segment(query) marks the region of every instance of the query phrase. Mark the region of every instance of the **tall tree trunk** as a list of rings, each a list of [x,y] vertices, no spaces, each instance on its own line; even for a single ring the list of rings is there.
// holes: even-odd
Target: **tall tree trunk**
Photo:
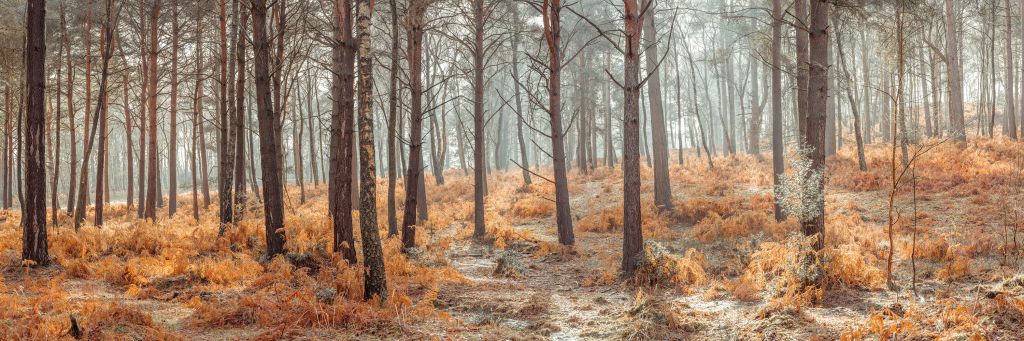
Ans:
[[[822,0],[811,0],[810,9],[809,54],[808,103],[807,107],[806,128],[802,136],[810,150],[809,155],[812,172],[820,174],[824,179],[825,165],[825,146],[826,116],[828,97],[828,58],[829,40],[828,21],[830,4]],[[817,196],[821,201],[810,203],[804,203],[804,207],[811,207],[814,212],[801,218],[801,229],[804,235],[810,236],[817,235],[817,241],[814,246],[818,251],[823,247],[824,239],[824,195]],[[815,186],[814,191],[824,192],[824,180],[813,182],[810,174],[803,181],[803,186]]]
[[[108,90],[107,85],[109,61],[112,55],[113,42],[111,43],[115,23],[112,17],[112,3],[108,2],[106,23],[103,35],[101,39],[102,50],[102,61],[100,91],[94,113],[94,118],[91,128],[86,127],[89,131],[84,151],[79,190],[74,219],[74,226],[77,231],[85,217],[87,190],[87,180],[88,160],[93,148],[98,128],[103,128],[104,135],[106,126],[98,127],[100,122],[105,122],[103,115],[106,111]],[[97,226],[102,226],[103,221],[102,180],[104,165],[102,156],[105,151],[104,146],[100,145],[97,155],[97,180],[96,195],[98,199],[96,203],[95,222]]]
[[[355,53],[352,38],[352,5],[350,0],[335,0],[333,10],[334,20],[333,27],[335,40],[332,47],[332,66],[333,70],[332,87],[332,108],[330,138],[329,189],[329,203],[332,219],[334,239],[333,249],[351,264],[355,264],[357,260],[354,242],[354,234],[352,224],[351,171],[353,159],[352,151],[349,147],[354,124],[353,101],[354,83],[353,74]]]
[[[398,88],[400,39],[399,34],[398,11],[396,0],[389,0],[391,16],[391,41],[389,78],[388,107],[387,136],[387,169],[388,183],[387,192],[388,236],[397,236],[399,232],[398,227],[396,201],[397,162],[396,153],[396,142],[397,136],[396,127],[399,113],[398,108]]]
[[[422,73],[424,16],[429,2],[422,0],[412,0],[406,16],[405,24],[407,31],[407,56],[410,96],[410,131],[408,140],[409,146],[409,162],[406,170],[405,185],[405,204],[401,229],[403,249],[408,249],[416,246],[415,238],[416,230],[416,215],[419,202],[418,194],[422,168],[422,123],[423,119],[422,106]]]
[[[360,212],[360,222],[364,263],[366,270],[364,274],[364,299],[378,297],[382,302],[388,299],[388,290],[385,274],[385,268],[376,215],[376,181],[372,102],[373,98],[373,90],[371,42],[371,17],[372,13],[371,0],[357,0],[357,43],[359,63],[359,87],[358,100],[361,179]]]
[[[148,152],[148,168],[147,173],[148,179],[146,187],[147,192],[144,218],[155,220],[156,216],[157,194],[159,183],[157,173],[158,164],[157,145],[156,141],[157,135],[157,121],[156,117],[157,103],[157,78],[158,72],[157,57],[159,50],[159,43],[158,39],[159,29],[160,0],[155,0],[151,10],[150,21],[150,48],[148,52],[148,69],[149,73],[148,96],[149,129]]]
[[[532,182],[531,175],[529,171],[529,163],[523,129],[525,114],[522,109],[521,86],[517,83],[513,85],[513,90],[517,120],[516,119],[517,139],[520,154],[519,159],[524,186],[529,186]],[[513,79],[520,80],[519,65],[519,36],[511,37],[511,59],[512,57],[511,71]],[[513,22],[514,28],[517,33],[523,30],[522,18],[518,8],[513,6]]]
[[[864,143],[862,138],[860,112],[858,103],[855,99],[853,93],[854,89],[853,80],[847,64],[843,46],[843,42],[838,24],[838,20],[833,20],[836,24],[836,40],[840,63],[846,84],[845,90],[854,119],[854,129],[856,144],[859,169],[863,172],[867,171],[867,167],[864,150]]]
[[[177,137],[177,107],[178,85],[178,55],[180,36],[180,23],[178,19],[179,7],[177,0],[172,0],[172,17],[171,48],[171,68],[170,101],[168,147],[167,151],[168,157],[168,177],[169,183],[168,198],[169,202],[168,209],[168,216],[173,217],[177,209],[177,152],[178,148]]]
[[[283,190],[281,164],[281,151],[280,112],[276,112],[272,100],[270,65],[270,49],[266,26],[267,9],[265,0],[253,0],[250,9],[253,21],[252,25],[253,35],[255,86],[260,139],[260,149],[264,214],[266,233],[267,255],[271,257],[283,253],[285,241],[283,211]]]
[[[650,110],[650,117],[652,156],[654,175],[654,189],[655,205],[663,210],[669,210],[673,207],[671,188],[671,181],[669,177],[668,165],[669,161],[666,122],[664,115],[661,85],[660,55],[658,50],[657,33],[655,27],[655,12],[653,0],[643,0],[647,12],[643,15],[644,25],[643,34],[645,43],[647,47],[644,52],[646,63],[646,70],[649,74],[647,81]]]
[[[66,13],[63,1],[60,7],[61,37],[61,41],[58,53],[56,76],[56,116],[53,121],[53,137],[55,141],[53,152],[53,168],[54,172],[51,183],[51,193],[52,225],[57,226],[59,223],[59,217],[60,207],[58,201],[58,188],[60,171],[60,161],[61,141],[60,132],[62,109],[62,105],[61,101],[63,97],[61,80],[62,74],[60,59],[64,54],[65,49],[70,50],[67,31]],[[128,155],[131,156],[130,141],[130,133],[126,135],[129,142],[129,150]],[[73,90],[68,87],[69,94]]]
[[[815,0],[795,0],[794,5],[794,9],[796,20],[794,23],[794,28],[796,36],[796,51],[797,73],[796,77],[797,89],[797,118],[798,136],[804,138],[804,131],[807,125],[806,120],[808,116],[809,96],[809,88],[808,84],[809,76],[809,33],[807,9],[807,1],[817,1]],[[807,142],[801,140],[797,142],[801,144]]]
[[[49,264],[46,224],[46,177],[45,132],[46,116],[44,104],[45,81],[45,2],[41,0],[29,0],[27,4],[26,37],[26,64],[27,102],[26,143],[27,151],[24,155],[27,173],[25,198],[21,223],[23,230],[23,247],[22,258],[41,266]]]
[[[193,218],[199,220],[198,182],[197,173],[199,153],[198,149],[203,151],[203,161],[205,162],[205,144],[201,143],[203,120],[203,77],[201,73],[203,69],[203,43],[202,38],[203,34],[202,13],[197,19],[195,42],[196,50],[196,70],[195,74],[196,82],[193,95],[193,114],[191,166],[193,210]],[[201,166],[204,177],[204,183],[206,171],[205,164]],[[205,205],[208,205],[208,195],[204,192]]]
[[[781,54],[783,14],[781,0],[773,0],[772,18],[773,16],[771,53],[772,65],[771,73],[772,83],[771,105],[772,109],[772,148],[773,182],[775,187],[779,187],[785,170],[784,161],[784,149],[782,115],[782,87],[781,68],[782,59]],[[786,219],[781,203],[781,197],[774,195],[774,214],[777,221],[782,221]]]
[[[624,0],[624,31],[625,45],[624,49],[623,104],[623,163],[623,231],[624,229],[622,269],[627,276],[632,276],[637,267],[639,257],[641,257],[643,246],[642,219],[640,196],[641,185],[640,181],[639,114],[639,100],[641,84],[639,78],[639,56],[641,48],[641,25],[643,21],[643,13],[637,4],[637,0]]]
[[[956,23],[953,11],[953,0],[945,0],[946,44],[947,80],[949,95],[948,108],[949,112],[950,134],[961,143],[966,143],[966,131],[964,122],[963,103],[962,97],[963,95],[959,55],[958,38],[956,30]],[[1011,87],[1012,79],[1007,81],[1008,87]],[[1008,58],[1011,57],[1012,52],[1008,50]],[[1012,78],[1012,69],[1010,74]],[[1012,102],[1012,96],[1009,101]]]
[[[484,203],[486,188],[486,171],[485,159],[486,155],[485,136],[485,118],[483,96],[485,84],[484,79],[484,23],[485,17],[483,0],[472,0],[472,21],[474,25],[473,30],[473,78],[472,82],[473,92],[473,103],[474,141],[473,145],[474,173],[474,231],[473,236],[479,240],[483,238],[486,232]]]
[[[220,224],[219,235],[223,235],[228,224],[233,221],[232,197],[234,168],[234,154],[235,135],[232,130],[233,124],[233,107],[228,105],[234,94],[233,79],[235,75],[233,56],[228,54],[228,41],[226,25],[227,20],[226,5],[226,0],[221,0],[219,5],[220,61],[219,72],[220,72],[218,113],[219,117],[218,152],[218,188],[219,220]],[[238,9],[237,0],[232,0],[232,15],[237,19]],[[236,20],[231,20],[232,42],[237,34]],[[234,50],[234,45],[232,45],[232,53]]]
[[[249,37],[247,31],[250,11],[240,7],[238,12],[239,22],[237,26],[238,32],[235,43],[236,70],[234,117],[233,123],[234,143],[234,172],[233,176],[234,184],[232,205],[233,209],[232,217],[236,222],[242,218],[247,200],[246,177],[246,145],[248,141],[250,153],[254,151],[251,144],[253,134],[246,131],[246,123],[251,117],[245,104],[248,96],[246,89],[246,48]],[[252,162],[254,155],[250,155],[250,170],[255,171]],[[258,195],[258,191],[253,191],[254,195]],[[255,184],[255,176],[253,180]]]
[[[556,201],[556,219],[559,242],[563,245],[573,245],[575,241],[569,199],[565,149],[563,140],[565,133],[562,125],[560,79],[562,64],[562,49],[560,35],[561,31],[560,22],[561,0],[552,0],[545,2],[548,7],[541,10],[544,27],[544,36],[548,50],[548,68],[549,72],[548,81],[549,100],[548,107],[552,145],[552,163],[554,175]],[[639,31],[636,31],[637,37],[639,40]]]

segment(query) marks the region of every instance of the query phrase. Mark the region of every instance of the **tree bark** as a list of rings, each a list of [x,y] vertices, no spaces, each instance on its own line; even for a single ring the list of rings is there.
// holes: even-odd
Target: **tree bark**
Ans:
[[[772,80],[772,97],[771,101],[772,111],[772,135],[771,139],[772,145],[773,185],[777,188],[781,183],[781,179],[785,172],[784,159],[784,153],[782,105],[782,81],[781,76],[782,70],[781,43],[783,15],[781,0],[773,0],[772,17],[773,15],[771,52],[772,64],[771,76]],[[786,219],[781,203],[781,199],[778,195],[774,195],[774,215],[777,221],[782,221]]]
[[[267,35],[267,7],[265,0],[253,0],[250,8],[252,19],[256,100],[256,106],[260,137],[259,141],[261,162],[264,217],[266,232],[267,255],[271,258],[284,252],[285,239],[283,213],[283,191],[281,163],[281,151],[280,112],[275,111],[272,97],[270,67],[270,45]]]
[[[952,0],[945,0],[946,42],[947,82],[949,94],[949,120],[952,137],[962,144],[966,142],[966,133],[963,109],[963,95],[959,55],[958,40]],[[1008,80],[1007,85],[1011,84],[1013,80]],[[1008,50],[1008,56],[1013,53]]]
[[[669,177],[668,165],[669,161],[665,114],[664,116],[661,82],[660,55],[658,50],[657,33],[655,27],[655,10],[653,0],[644,0],[646,12],[643,16],[644,24],[643,35],[647,48],[644,54],[646,62],[646,72],[650,73],[647,81],[650,110],[650,117],[652,156],[654,175],[654,193],[655,205],[663,210],[669,210],[673,207],[671,188],[671,181]]]
[[[144,218],[155,220],[156,216],[157,194],[159,183],[157,175],[158,162],[156,137],[157,139],[157,121],[156,117],[157,103],[157,77],[158,73],[157,56],[159,51],[158,47],[160,0],[155,0],[151,10],[150,18],[150,48],[148,52],[148,78],[149,82],[148,87],[149,136],[148,145],[148,157],[149,161],[147,173],[148,177],[146,188],[147,192]]]
[[[49,264],[46,224],[46,175],[45,132],[46,116],[44,104],[45,81],[45,2],[41,0],[29,0],[27,4],[26,37],[26,70],[25,79],[27,84],[26,151],[24,158],[27,170],[25,199],[21,224],[23,231],[23,247],[22,258],[41,266]]]
[[[388,299],[388,292],[383,255],[377,223],[376,208],[376,179],[372,101],[373,91],[371,41],[371,17],[372,13],[371,0],[357,0],[357,41],[359,64],[359,89],[358,98],[360,157],[361,170],[360,175],[360,223],[365,270],[364,277],[364,299],[376,297],[382,302]]]
[[[643,22],[642,11],[637,5],[637,0],[624,0],[624,27],[625,45],[624,49],[623,108],[623,145],[622,149],[623,185],[623,231],[624,229],[622,268],[625,275],[632,276],[637,267],[637,261],[643,251],[642,219],[640,197],[640,189],[639,108],[640,85],[639,80],[639,55],[641,48],[641,26]]]
[[[542,8],[542,17],[544,25],[544,38],[547,44],[548,52],[548,68],[549,72],[548,81],[549,98],[548,109],[551,133],[552,147],[552,163],[554,175],[556,203],[556,219],[559,243],[563,245],[573,245],[575,241],[569,199],[565,149],[563,141],[565,134],[562,124],[561,105],[561,81],[562,55],[560,17],[560,12],[562,8],[561,0],[550,0],[544,2],[547,8]],[[637,37],[639,40],[639,31],[636,31]]]
[[[825,146],[826,116],[828,97],[828,54],[829,40],[828,21],[830,4],[823,0],[811,0],[810,9],[809,54],[808,103],[807,107],[806,128],[802,136],[810,150],[809,156],[812,171],[823,175],[825,171]],[[817,235],[817,241],[814,246],[818,251],[824,246],[824,194],[819,202],[811,203],[815,213],[802,218],[801,229],[804,235],[810,236]],[[809,184],[808,179],[804,179],[804,186],[815,185],[814,191],[824,191],[824,180]]]
[[[353,73],[355,53],[352,38],[351,0],[335,0],[333,9],[334,21],[333,25],[335,42],[332,48],[333,75],[332,82],[332,108],[330,138],[329,189],[329,204],[331,213],[334,238],[334,250],[351,264],[357,263],[352,222],[351,173],[353,158],[350,142],[352,138],[353,124],[353,100],[354,84]]]
[[[422,169],[422,115],[422,70],[423,50],[424,16],[429,2],[422,0],[413,0],[408,10],[405,23],[407,31],[407,56],[410,96],[410,131],[408,140],[409,146],[409,157],[405,180],[405,204],[401,229],[403,249],[415,248],[416,220],[419,186]]]
[[[233,130],[233,108],[229,106],[230,100],[233,96],[234,90],[232,81],[235,75],[233,56],[228,54],[228,49],[226,0],[221,0],[219,4],[220,63],[219,70],[220,74],[218,111],[219,117],[218,152],[218,177],[219,229],[219,235],[223,235],[228,224],[233,221],[232,194],[234,163],[233,147],[236,142]],[[236,21],[233,19],[231,27],[233,41],[237,33]],[[233,0],[232,15],[237,18],[237,0]]]

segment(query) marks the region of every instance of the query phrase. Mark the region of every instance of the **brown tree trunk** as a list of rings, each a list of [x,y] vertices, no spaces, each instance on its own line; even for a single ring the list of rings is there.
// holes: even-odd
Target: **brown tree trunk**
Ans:
[[[267,255],[271,257],[283,253],[285,242],[283,212],[283,191],[281,163],[281,150],[280,113],[275,111],[272,96],[270,68],[270,45],[267,35],[267,9],[265,0],[253,0],[250,9],[253,21],[252,26],[253,33],[254,65],[256,96],[256,108],[258,115],[260,154],[261,159],[263,202],[266,233]]]
[[[351,0],[335,0],[333,12],[334,17],[334,44],[332,48],[333,67],[331,129],[330,134],[329,193],[329,203],[332,219],[334,238],[333,249],[351,264],[355,264],[357,260],[354,242],[354,234],[352,225],[351,170],[353,160],[352,149],[349,148],[353,129],[354,54],[352,38]]]
[[[771,52],[772,66],[771,74],[772,82],[772,97],[771,101],[772,111],[772,135],[771,139],[772,145],[773,183],[775,187],[779,186],[785,170],[784,161],[784,153],[782,105],[782,80],[781,75],[782,59],[781,55],[783,14],[781,0],[773,0],[772,17],[773,15]],[[777,221],[782,221],[787,218],[782,208],[781,199],[777,194],[774,198],[774,215]]]
[[[236,72],[234,118],[233,132],[235,141],[234,148],[234,172],[233,176],[234,184],[232,205],[233,209],[232,217],[236,222],[242,218],[247,200],[246,175],[246,145],[248,141],[252,154],[251,141],[253,134],[246,131],[246,121],[251,118],[245,104],[248,93],[246,89],[246,76],[247,72],[246,61],[246,43],[249,39],[247,31],[250,11],[239,7],[239,23],[237,24],[238,32],[235,43]],[[250,170],[255,172],[252,160],[254,156],[250,154]],[[253,195],[258,195],[258,191],[253,191]],[[254,176],[252,180],[254,184],[256,180]]]
[[[474,230],[473,237],[479,240],[483,238],[486,232],[485,213],[484,203],[486,190],[486,168],[485,159],[486,155],[485,134],[484,100],[483,95],[485,86],[484,81],[484,21],[488,13],[484,13],[483,0],[473,0],[471,12],[473,25],[473,79],[471,83],[473,88],[473,104],[474,140],[473,144],[474,180]]]
[[[360,212],[360,222],[364,263],[366,270],[364,274],[364,298],[368,300],[378,296],[381,302],[388,300],[388,292],[383,255],[377,223],[376,210],[376,180],[372,101],[373,97],[373,90],[371,42],[371,17],[372,13],[371,0],[357,0],[357,42],[359,61],[359,86],[358,101],[361,179]]]
[[[812,171],[823,175],[825,171],[825,145],[826,115],[828,96],[828,54],[829,40],[828,21],[830,4],[822,0],[811,0],[810,10],[811,14],[810,20],[809,41],[808,115],[806,119],[806,130],[802,136],[810,150],[809,156]],[[823,247],[824,239],[824,194],[821,202],[809,203],[816,213],[803,218],[801,222],[801,231],[808,236],[817,235],[815,248],[819,250]],[[810,183],[805,179],[804,186],[815,185],[814,191],[824,191],[824,181]]]
[[[645,52],[646,70],[650,75],[647,81],[650,110],[651,144],[653,153],[652,158],[654,174],[654,187],[655,205],[664,210],[670,210],[673,205],[672,201],[671,184],[668,169],[669,156],[668,151],[668,143],[666,131],[666,122],[664,115],[660,73],[660,60],[654,18],[656,12],[652,0],[644,0],[647,13],[643,15],[644,24],[643,35],[647,48]]]
[[[637,0],[624,0],[624,63],[623,90],[624,94],[623,107],[623,163],[623,228],[624,226],[622,269],[627,276],[632,276],[637,267],[637,261],[642,252],[643,244],[642,219],[640,197],[640,189],[639,102],[641,86],[639,78],[639,56],[641,48],[641,25],[643,21],[642,10],[638,7]]]
[[[110,43],[113,37],[114,24],[112,3],[108,1],[107,7],[105,31],[101,37],[102,60],[100,90],[95,109],[91,127],[85,126],[89,131],[84,151],[79,190],[74,218],[74,226],[76,231],[85,218],[87,201],[87,180],[88,160],[94,145],[98,129],[102,128],[105,136],[106,128],[104,113],[107,105],[107,84],[109,65],[109,61],[112,55],[114,43]],[[103,222],[103,202],[102,198],[104,165],[103,156],[106,151],[101,141],[97,155],[97,175],[95,225],[102,226]],[[100,137],[102,142],[104,137]]]
[[[398,12],[396,0],[389,0],[391,15],[391,43],[389,77],[388,112],[387,134],[388,186],[387,191],[388,233],[389,237],[398,235],[398,227],[396,201],[397,162],[396,153],[396,143],[397,135],[396,126],[399,114],[397,106],[398,102],[398,85],[400,40],[399,35]]]
[[[548,54],[548,83],[549,101],[547,110],[549,115],[552,145],[552,164],[554,173],[556,212],[556,219],[559,243],[563,245],[573,245],[575,241],[569,199],[564,140],[565,133],[562,125],[560,79],[562,64],[562,49],[560,37],[560,12],[563,7],[560,0],[550,0],[541,11],[544,28],[543,36],[547,44]]]
[[[966,143],[966,132],[964,120],[963,105],[963,94],[959,56],[958,38],[956,30],[953,4],[953,0],[944,0],[945,11],[947,83],[949,94],[949,98],[948,103],[950,131],[951,135],[961,143]],[[1012,79],[1006,83],[1008,84],[1012,83]],[[990,24],[994,26],[995,22]]]
[[[1005,62],[1006,68],[1006,79],[1004,83],[1005,91],[1005,99],[1006,105],[1005,112],[1007,123],[1005,130],[1009,138],[1013,139],[1017,139],[1017,128],[1015,102],[1015,90],[1013,48],[1013,41],[1012,22],[1014,17],[1010,0],[1005,0],[1004,4],[1007,31],[1006,36]]]
[[[64,54],[65,47],[70,50],[68,42],[67,25],[64,3],[61,3],[60,11],[61,33],[61,41],[58,53],[58,58],[56,74],[56,116],[53,121],[53,137],[55,141],[53,152],[53,168],[54,172],[51,183],[51,193],[52,225],[57,226],[59,222],[59,215],[60,209],[58,201],[58,189],[60,169],[60,153],[61,149],[60,144],[60,132],[62,109],[62,105],[61,101],[63,96],[61,82],[62,73],[60,59]],[[127,133],[128,139],[130,142],[130,134]],[[132,150],[129,149],[129,157]],[[68,92],[72,91],[69,87]]]
[[[218,113],[219,117],[218,152],[218,186],[219,220],[220,224],[219,235],[223,235],[228,223],[233,221],[232,196],[234,168],[234,144],[236,143],[232,129],[233,109],[229,107],[230,99],[234,96],[233,79],[235,75],[233,56],[229,55],[228,51],[226,0],[221,0],[219,5],[220,61],[219,72],[220,72]],[[232,41],[237,34],[236,21],[232,20]],[[237,18],[237,0],[233,0],[232,15]]]
[[[836,25],[836,36],[837,47],[839,59],[846,82],[847,82],[846,91],[848,101],[849,101],[854,120],[854,129],[858,160],[858,166],[861,171],[867,171],[867,167],[864,150],[864,143],[862,138],[860,112],[858,102],[855,100],[853,92],[854,87],[853,80],[848,68],[843,47],[843,42],[840,34],[841,30]]]
[[[178,55],[180,36],[180,23],[178,19],[179,7],[177,0],[172,0],[171,4],[172,8],[171,57],[171,70],[169,128],[167,153],[168,157],[168,177],[169,183],[168,198],[169,202],[168,209],[168,217],[173,217],[177,209],[177,152],[178,148],[177,135],[178,135],[177,124],[178,72]]]
[[[150,21],[150,48],[148,52],[148,112],[149,116],[148,167],[147,173],[148,179],[146,187],[147,192],[144,218],[156,220],[157,193],[159,182],[157,174],[158,163],[157,146],[157,121],[156,117],[157,103],[157,79],[158,71],[157,58],[159,50],[159,43],[158,39],[159,27],[160,0],[155,0],[151,10]]]
[[[419,183],[422,170],[422,122],[423,118],[422,107],[422,70],[423,48],[424,16],[429,2],[424,0],[412,0],[406,16],[407,42],[407,62],[408,66],[410,97],[410,113],[409,154],[408,165],[406,169],[405,186],[406,190],[404,210],[401,230],[403,248],[407,249],[415,247],[416,222],[417,208],[420,203],[418,199]]]
[[[45,4],[43,0],[29,0],[27,6],[26,35],[26,74],[27,92],[26,152],[24,156],[27,174],[25,199],[21,224],[23,231],[23,259],[42,266],[49,263],[46,225],[46,175],[45,132],[46,116],[44,104],[45,81]]]
[[[203,150],[204,157],[205,155],[205,144],[200,141],[202,135],[203,117],[203,77],[201,73],[203,69],[203,33],[202,14],[196,18],[197,23],[196,28],[195,44],[196,52],[196,70],[195,75],[196,81],[193,95],[192,140],[191,167],[192,189],[192,210],[193,218],[199,220],[199,207],[197,169],[199,149]],[[203,167],[204,180],[205,182],[205,164]],[[208,205],[208,196],[205,196],[206,202]]]
[[[797,117],[798,135],[803,139],[807,123],[809,94],[808,80],[809,78],[809,57],[808,53],[809,45],[808,37],[810,28],[808,28],[807,1],[817,1],[815,0],[795,0],[794,5],[794,10],[796,18],[794,24],[796,48],[797,76],[796,74],[797,92]],[[800,144],[806,142],[801,140]]]

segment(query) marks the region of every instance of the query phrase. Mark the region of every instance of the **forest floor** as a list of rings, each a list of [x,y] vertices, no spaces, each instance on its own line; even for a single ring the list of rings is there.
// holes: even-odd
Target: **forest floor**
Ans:
[[[418,249],[403,255],[396,237],[384,239],[390,298],[384,303],[362,301],[362,268],[348,265],[331,251],[323,186],[305,185],[306,202],[301,204],[299,187],[290,187],[286,213],[287,256],[268,260],[263,255],[262,220],[258,207],[251,207],[241,222],[218,238],[214,204],[196,220],[191,217],[191,200],[184,197],[177,216],[139,223],[133,209],[114,204],[103,228],[87,226],[75,233],[66,220],[49,233],[53,267],[35,268],[22,265],[17,211],[0,213],[0,334],[5,339],[70,339],[72,318],[86,339],[541,339],[564,340],[591,339],[978,339],[1015,340],[1024,338],[1024,276],[1017,232],[1024,181],[1024,144],[1001,140],[974,142],[965,149],[943,144],[917,159],[915,182],[903,181],[893,205],[898,217],[889,243],[890,164],[884,146],[868,148],[868,172],[859,171],[849,149],[828,160],[825,249],[816,252],[798,235],[795,221],[777,223],[772,217],[771,162],[748,156],[718,157],[713,170],[694,155],[687,155],[684,165],[672,165],[673,209],[654,208],[650,169],[643,170],[645,261],[637,278],[621,278],[621,172],[601,166],[585,175],[573,169],[569,184],[576,245],[560,247],[554,221],[553,186],[535,177],[533,185],[524,186],[518,171],[491,174],[486,210],[489,234],[483,241],[472,238],[472,178],[450,169],[442,186],[427,177],[429,215],[417,234]],[[384,183],[378,186],[378,212],[386,212]],[[892,250],[892,285],[887,284],[886,260]],[[387,216],[380,216],[381,234],[386,235]]]

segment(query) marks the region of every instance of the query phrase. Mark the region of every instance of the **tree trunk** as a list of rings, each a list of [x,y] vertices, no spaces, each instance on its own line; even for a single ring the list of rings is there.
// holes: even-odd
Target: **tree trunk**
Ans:
[[[409,161],[405,179],[405,201],[402,225],[401,229],[403,250],[415,247],[416,219],[419,186],[422,169],[422,122],[423,118],[422,107],[422,73],[424,18],[428,2],[420,0],[413,0],[406,15],[407,43],[407,56],[410,96],[410,131],[408,140],[409,146]]]
[[[148,68],[149,74],[148,95],[149,129],[148,156],[149,160],[147,173],[148,177],[146,188],[147,192],[144,218],[155,220],[156,216],[157,194],[159,183],[157,175],[158,162],[156,137],[157,139],[157,123],[156,114],[158,93],[157,92],[157,79],[158,73],[157,56],[159,51],[158,47],[160,0],[155,0],[151,11],[150,22],[150,48],[148,52]]]
[[[45,133],[46,115],[44,104],[45,81],[45,4],[43,0],[29,0],[27,6],[26,35],[26,60],[27,106],[26,139],[25,143],[27,150],[24,156],[27,171],[25,199],[21,224],[23,231],[23,260],[31,261],[38,265],[43,266],[49,263],[47,242],[46,219]]]
[[[333,25],[335,42],[332,47],[332,66],[333,70],[332,87],[332,108],[330,138],[329,189],[329,202],[334,238],[333,249],[351,264],[357,263],[352,223],[351,172],[353,159],[352,150],[349,146],[353,129],[353,98],[354,84],[353,73],[355,53],[352,38],[351,0],[335,0],[333,9],[334,21]]]
[[[235,75],[233,56],[228,54],[228,41],[226,25],[227,20],[226,9],[226,0],[221,0],[219,5],[220,43],[220,63],[219,70],[220,74],[218,111],[219,117],[218,152],[218,188],[219,220],[220,224],[219,235],[223,235],[228,224],[233,221],[232,194],[234,163],[234,154],[235,135],[232,130],[233,124],[233,112],[234,108],[229,106],[230,100],[234,94],[233,79]],[[232,9],[232,15],[237,19],[238,9],[237,0],[233,0]],[[232,42],[237,34],[236,20],[232,20]]]
[[[772,111],[772,153],[773,175],[773,186],[779,187],[785,170],[784,161],[784,149],[782,115],[782,89],[781,68],[782,59],[781,55],[783,14],[781,0],[773,0],[772,18],[773,16],[771,53],[772,65],[771,73],[772,83],[772,97],[771,101]],[[781,198],[775,194],[774,199],[774,214],[777,221],[784,221],[786,217],[782,209]]]
[[[795,0],[794,4],[794,8],[796,19],[794,23],[794,28],[796,36],[796,51],[797,73],[796,77],[797,89],[797,116],[798,136],[804,138],[804,131],[807,125],[806,120],[808,116],[809,96],[809,88],[808,84],[809,76],[809,33],[807,9],[807,1],[817,1],[815,0]],[[801,144],[807,142],[801,140],[797,142]]]
[[[846,92],[848,101],[849,101],[854,120],[854,129],[856,144],[859,169],[863,172],[867,171],[867,166],[865,158],[863,137],[862,139],[860,112],[858,102],[855,100],[853,92],[853,83],[851,73],[849,72],[843,47],[843,42],[840,34],[841,30],[838,29],[838,22],[836,22],[836,36],[837,48],[839,56],[839,62],[841,65],[845,80],[847,81]]]
[[[248,96],[246,89],[246,43],[249,39],[247,29],[250,11],[240,7],[238,13],[239,21],[235,44],[236,72],[234,119],[233,131],[234,135],[234,173],[233,177],[234,183],[232,206],[232,216],[235,222],[241,219],[244,212],[247,199],[246,176],[246,143],[249,142],[249,151],[253,152],[251,141],[254,134],[245,130],[246,121],[252,119],[245,104]],[[250,155],[249,164],[250,170],[254,172],[253,159],[255,155]],[[258,191],[253,191],[253,195],[258,195]]]
[[[807,107],[806,128],[802,136],[810,150],[809,156],[812,172],[824,175],[825,169],[825,146],[826,116],[828,97],[828,58],[829,40],[828,21],[830,4],[822,0],[811,0],[810,8],[809,53],[808,103]],[[803,206],[813,207],[814,213],[801,218],[801,231],[808,236],[817,235],[817,241],[814,246],[818,251],[823,247],[824,239],[824,194],[819,202],[807,203]],[[814,191],[824,191],[824,180],[812,184],[807,177],[804,181],[804,186],[815,186]]]
[[[950,133],[955,139],[961,143],[966,143],[966,131],[964,122],[963,103],[963,95],[959,54],[958,40],[955,23],[953,4],[953,0],[945,0],[946,42],[947,81],[949,94],[948,107],[949,113]],[[1008,88],[1012,87],[1012,65],[1009,70],[1011,79],[1006,82]],[[1009,48],[1007,49],[1008,58],[1012,57],[1012,53]],[[1008,101],[1012,103],[1012,96]],[[1008,38],[1010,35],[1008,25]],[[1012,104],[1010,110],[1012,113]],[[1014,133],[1011,137],[1015,137]]]
[[[563,141],[565,134],[562,125],[560,79],[562,64],[562,49],[560,35],[560,13],[562,5],[560,0],[551,0],[542,11],[544,26],[544,38],[547,43],[549,62],[548,68],[549,72],[548,83],[549,97],[548,110],[550,123],[552,146],[552,163],[554,175],[556,201],[556,219],[559,243],[563,245],[573,245],[575,241],[569,199],[565,149]],[[639,39],[639,30],[637,33],[637,39]]]
[[[281,164],[281,151],[280,112],[275,112],[272,100],[270,65],[270,45],[266,32],[267,9],[265,0],[253,0],[250,9],[253,21],[252,25],[253,35],[255,86],[256,90],[256,107],[259,126],[263,200],[266,234],[267,254],[270,258],[284,252],[285,235],[283,229],[284,225],[283,212],[283,190]]]
[[[360,223],[365,270],[364,277],[364,299],[376,297],[382,302],[388,299],[388,290],[385,274],[385,268],[376,215],[376,181],[372,103],[373,91],[371,41],[371,17],[372,13],[371,0],[357,0],[357,41],[359,60],[359,86],[358,101],[361,178],[360,213]]]
[[[624,227],[622,269],[627,276],[632,276],[637,267],[637,261],[643,251],[642,218],[640,196],[641,185],[640,181],[639,138],[639,100],[641,84],[639,82],[639,55],[641,48],[641,25],[643,21],[642,13],[637,4],[637,0],[624,0],[624,29],[625,45],[624,49],[623,106],[623,163],[623,226]]]
[[[388,184],[387,193],[388,233],[389,237],[398,235],[398,229],[396,199],[396,183],[397,179],[396,150],[398,112],[398,88],[400,40],[399,36],[398,11],[396,0],[389,0],[391,16],[391,43],[389,77],[388,110],[387,133],[387,168]]]
[[[179,6],[176,0],[172,0],[172,17],[171,48],[171,71],[169,124],[168,145],[168,175],[169,183],[168,198],[169,202],[168,209],[168,217],[173,217],[177,209],[177,151],[178,147],[177,140],[177,107],[178,85],[178,57],[180,30],[180,24],[178,18]]]
[[[647,81],[650,110],[650,117],[652,156],[654,175],[654,189],[655,205],[663,210],[669,210],[673,207],[671,188],[671,181],[669,177],[668,165],[669,161],[667,136],[666,131],[666,122],[664,115],[660,73],[660,57],[655,27],[655,11],[652,0],[643,0],[647,13],[643,15],[644,24],[643,35],[647,48],[644,53],[646,62],[646,71],[650,74]]]

